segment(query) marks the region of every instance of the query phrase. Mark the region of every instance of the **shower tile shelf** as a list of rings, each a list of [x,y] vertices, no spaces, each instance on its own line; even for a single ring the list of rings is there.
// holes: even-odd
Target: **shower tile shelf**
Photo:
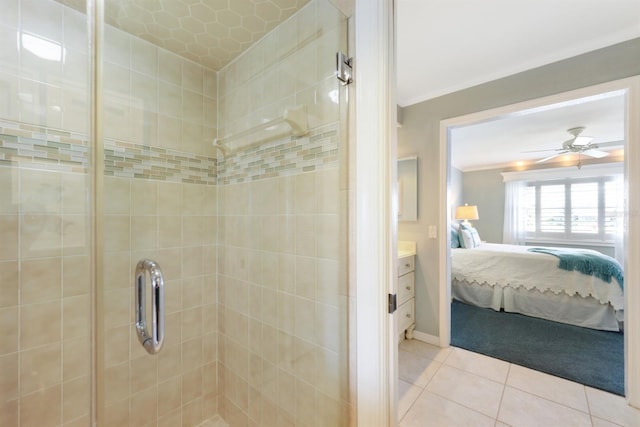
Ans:
[[[269,121],[262,123],[240,132],[220,139],[216,138],[213,142],[214,147],[220,150],[225,158],[235,150],[242,148],[246,148],[263,143],[288,136],[304,136],[308,131],[307,111],[305,105],[300,105],[292,108],[287,108],[281,116]]]

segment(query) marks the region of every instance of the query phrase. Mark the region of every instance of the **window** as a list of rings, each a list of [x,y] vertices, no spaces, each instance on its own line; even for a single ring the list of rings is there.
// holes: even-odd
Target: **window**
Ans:
[[[615,239],[618,220],[621,216],[621,204],[622,186],[620,177],[610,176],[591,178],[528,182],[525,192],[525,223],[526,237],[532,239],[611,241]]]

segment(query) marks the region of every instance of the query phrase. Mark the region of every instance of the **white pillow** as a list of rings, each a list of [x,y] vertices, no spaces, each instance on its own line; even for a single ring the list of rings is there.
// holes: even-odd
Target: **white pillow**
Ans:
[[[475,247],[477,245],[475,245],[471,230],[467,229],[461,227],[459,231],[460,243],[461,247],[463,248],[470,249]]]
[[[474,245],[474,247],[480,246],[482,242],[478,232],[475,228],[472,228],[471,230],[471,234],[473,239]]]
[[[464,224],[460,225],[459,233],[461,238],[460,243],[462,247],[467,248],[474,248],[482,244],[482,242],[478,232],[475,228]]]

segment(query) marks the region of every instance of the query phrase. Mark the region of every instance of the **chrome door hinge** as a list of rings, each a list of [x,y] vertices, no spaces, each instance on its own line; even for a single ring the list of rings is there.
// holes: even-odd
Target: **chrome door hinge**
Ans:
[[[394,313],[397,309],[397,295],[395,294],[388,294],[388,310],[389,314],[390,314]]]
[[[353,82],[352,72],[353,62],[353,58],[348,58],[345,54],[341,52],[336,52],[336,77],[341,81],[343,85],[347,85]]]

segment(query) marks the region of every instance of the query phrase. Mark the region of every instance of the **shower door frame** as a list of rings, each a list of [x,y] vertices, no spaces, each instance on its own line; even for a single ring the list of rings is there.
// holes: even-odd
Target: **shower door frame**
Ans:
[[[355,26],[355,116],[354,159],[350,164],[350,173],[355,183],[350,203],[354,208],[351,246],[356,253],[349,262],[355,272],[350,278],[356,282],[356,326],[357,425],[371,427],[397,426],[397,355],[396,314],[388,314],[388,295],[393,292],[396,276],[397,208],[394,204],[392,178],[397,174],[395,76],[395,2],[391,0],[356,0]]]

